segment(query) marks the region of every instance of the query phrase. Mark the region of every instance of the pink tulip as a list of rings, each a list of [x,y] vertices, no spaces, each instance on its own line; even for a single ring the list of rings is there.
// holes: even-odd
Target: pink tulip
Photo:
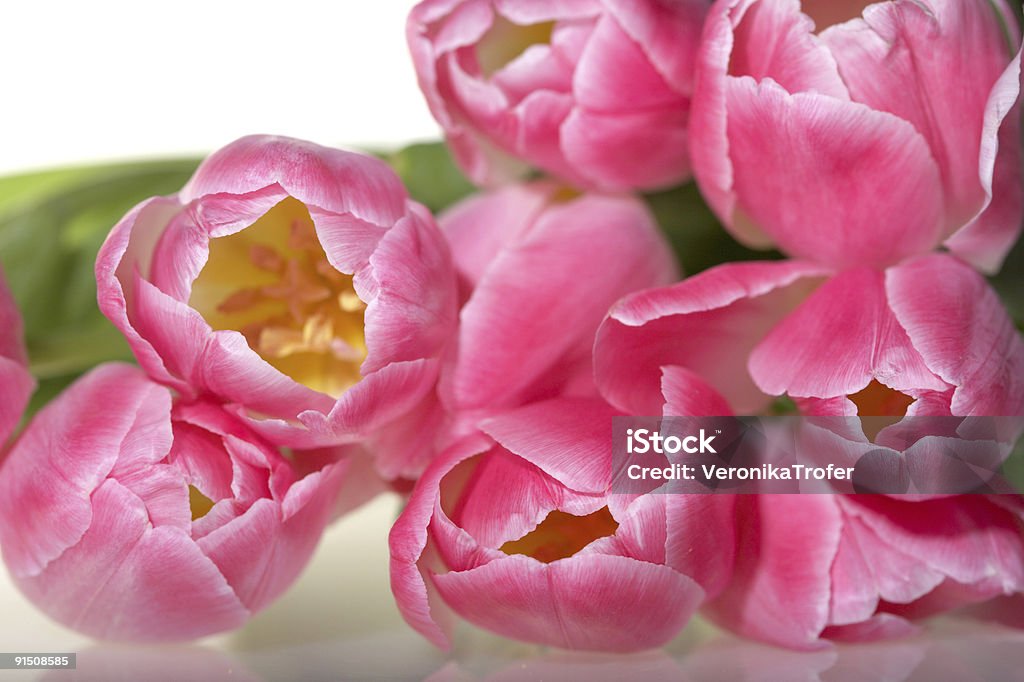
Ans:
[[[594,195],[575,196],[551,182],[533,182],[476,195],[447,210],[438,220],[452,250],[460,286],[462,303],[457,334],[444,361],[439,386],[440,401],[429,398],[421,409],[386,429],[377,440],[378,465],[387,477],[416,478],[435,453],[474,427],[473,423],[496,411],[566,395],[596,396],[591,358],[594,335],[609,306],[624,295],[648,287],[665,285],[679,278],[672,251],[643,203],[635,198]],[[424,447],[427,433],[435,433],[436,448]]]
[[[628,296],[612,309],[597,336],[595,359],[598,385],[609,402],[630,414],[709,415],[764,413],[775,396],[789,395],[806,415],[1024,416],[1024,344],[995,294],[975,271],[950,255],[927,255],[881,271],[857,269],[836,273],[801,261],[722,265],[675,285]],[[1024,590],[1024,524],[996,498],[965,496],[917,501],[880,496],[793,495],[745,497],[737,507],[740,531],[736,578],[709,610],[722,624],[745,634],[788,646],[809,647],[824,639],[862,639],[908,632],[911,618]],[[868,433],[850,435],[854,443],[869,443]]]
[[[194,638],[237,627],[280,595],[303,569],[333,511],[350,462],[344,459],[301,477],[292,464],[221,407],[207,401],[173,402],[170,390],[148,380],[139,369],[123,365],[105,365],[87,374],[36,416],[0,468],[0,549],[15,582],[28,598],[57,621],[95,637],[126,640],[165,640]]]
[[[598,333],[595,351],[598,384],[604,396],[615,406],[631,414],[706,414],[756,414],[764,412],[776,396],[789,395],[806,414],[846,415],[891,414],[893,407],[899,415],[1024,416],[1024,345],[1002,304],[983,278],[953,256],[935,254],[918,257],[883,271],[864,268],[834,273],[821,266],[797,261],[726,264],[671,286],[630,295],[613,307]]]
[[[1022,186],[1018,97],[1020,92],[1020,34],[1014,14],[1003,0],[900,0],[879,3],[781,0],[720,0],[709,15],[698,61],[691,131],[694,170],[705,197],[735,236],[753,247],[774,244],[790,255],[835,266],[892,265],[909,256],[933,250],[941,243],[982,270],[996,271],[1020,231],[1024,193]]]
[[[690,171],[687,147],[687,127],[695,56],[703,20],[709,4],[706,0],[680,0],[670,3],[653,0],[578,0],[544,4],[527,0],[427,0],[414,7],[408,22],[408,40],[421,87],[463,170],[478,184],[496,184],[522,173],[525,165],[536,166],[578,186],[617,190],[670,186],[687,178]]]
[[[571,649],[630,651],[660,646],[679,632],[703,598],[720,593],[732,571],[734,534],[731,496],[611,495],[611,410],[598,400],[565,399],[528,405],[482,422],[483,434],[462,439],[426,470],[390,535],[392,588],[404,618],[438,647],[450,646],[452,613],[504,636]]]
[[[22,337],[23,333],[22,319],[5,281],[3,270],[0,268],[0,455],[4,444],[13,432],[21,418],[35,385],[34,381],[27,369],[27,356]]]
[[[254,136],[240,139],[209,157],[177,196],[149,198],[131,211],[114,229],[98,256],[97,269],[100,308],[126,334],[141,365],[154,378],[187,396],[208,393],[252,416],[252,425],[276,443],[307,447],[357,439],[416,405],[435,385],[440,355],[455,325],[454,280],[448,250],[426,209],[410,200],[396,175],[381,160],[285,138]]]
[[[973,495],[923,501],[904,501],[881,495],[769,495],[741,497],[736,509],[739,531],[736,575],[729,588],[705,610],[718,623],[744,635],[795,648],[822,647],[822,640],[871,640],[915,633],[912,620],[1024,590],[1024,522],[989,497]]]

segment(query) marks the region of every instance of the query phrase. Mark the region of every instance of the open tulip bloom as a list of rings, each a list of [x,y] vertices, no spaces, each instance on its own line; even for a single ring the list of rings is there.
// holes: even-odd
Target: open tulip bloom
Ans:
[[[448,248],[427,210],[411,201],[397,176],[381,160],[289,139],[257,136],[240,139],[207,159],[179,195],[149,199],[135,208],[115,227],[100,253],[96,265],[101,310],[125,333],[141,365],[152,377],[186,395],[210,393],[251,417],[251,424],[279,444],[314,446],[354,440],[406,412],[430,391],[436,379],[440,354],[454,326],[455,282]]]
[[[53,620],[94,637],[134,641],[186,640],[238,628],[297,581],[329,523],[383,489],[404,498],[389,535],[391,591],[404,621],[438,647],[452,649],[459,619],[503,636],[556,648],[622,653],[661,647],[699,615],[739,635],[798,650],[918,633],[926,617],[962,610],[994,620],[1024,601],[1024,497],[1009,483],[1024,425],[1024,354],[1015,245],[1024,219],[1020,116],[1021,34],[1008,0],[558,0],[426,0],[411,10],[406,34],[418,81],[452,153],[418,156],[416,146],[385,159],[277,136],[244,136],[182,172],[120,218],[106,216],[96,238],[97,322],[124,339],[138,366],[112,362],[113,354],[63,364],[24,284],[43,279],[16,255],[0,270],[0,552],[16,587]],[[802,452],[862,475],[844,488],[693,486],[666,480],[624,490],[618,436],[624,420],[765,424],[773,457]],[[693,457],[735,455],[722,431],[701,428]],[[743,245],[781,251],[757,262]]]

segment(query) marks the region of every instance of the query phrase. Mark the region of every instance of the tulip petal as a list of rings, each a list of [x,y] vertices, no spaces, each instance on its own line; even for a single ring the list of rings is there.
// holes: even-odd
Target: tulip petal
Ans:
[[[418,205],[412,205],[412,214],[397,221],[380,240],[378,247],[370,258],[366,277],[373,279],[369,285],[361,275],[354,280],[357,292],[366,303],[364,330],[368,354],[359,370],[365,375],[375,372],[390,364],[432,357],[438,355],[455,324],[454,285],[450,255],[442,236],[426,209]]]
[[[469,621],[505,636],[564,648],[619,652],[653,648],[665,643],[681,630],[703,597],[703,591],[690,579],[667,567],[604,554],[583,554],[546,564],[526,557],[511,556],[468,571],[432,576],[443,599],[457,612]]]
[[[990,3],[934,0],[927,4],[912,2],[879,3],[866,9],[863,17],[826,30],[821,37],[838,60],[840,71],[853,99],[878,111],[889,112],[910,123],[925,138],[941,174],[948,220],[947,233],[974,218],[985,199],[979,179],[979,142],[983,137],[986,103],[993,88],[1012,56],[1000,18]],[[994,137],[999,124],[985,133]]]
[[[702,0],[686,0],[668,5],[656,3],[637,3],[630,0],[604,0],[604,5],[630,39],[641,46],[655,69],[672,88],[687,95],[691,93],[697,50],[704,18],[708,10],[708,4]]]
[[[984,496],[972,495],[905,503],[879,494],[842,500],[844,511],[858,519],[883,543],[889,546],[889,554],[903,553],[918,563],[918,572],[929,570],[963,585],[971,585],[991,581],[998,586],[999,593],[1007,594],[1021,589],[1024,584],[1024,547],[1021,542],[1021,523],[1011,513],[992,504]],[[922,595],[907,591],[908,573],[893,570],[892,585],[902,583],[897,594],[882,592],[883,598],[896,603],[905,603]],[[877,570],[885,571],[887,562],[877,560],[880,553],[863,545],[866,556],[872,557]]]
[[[602,395],[613,405],[627,413],[637,415],[661,415],[666,397],[662,392],[663,369],[668,366],[680,366],[698,374],[727,400],[737,414],[757,413],[770,400],[754,384],[745,367],[747,355],[768,331],[786,316],[827,271],[814,265],[797,262],[732,264],[714,268],[672,286],[629,295],[614,306],[598,332],[595,348],[595,372]]]
[[[479,544],[495,550],[508,542],[520,539],[534,529],[555,509],[577,516],[585,516],[605,507],[606,501],[602,496],[587,496],[575,493],[528,461],[501,448],[496,448],[488,453],[476,466],[469,481],[459,495],[459,503],[451,513],[451,520],[470,535]]]
[[[553,371],[569,352],[591,346],[593,335],[610,304],[629,291],[669,282],[676,275],[672,258],[647,209],[637,200],[590,195],[562,204],[550,205],[522,238],[508,243],[499,251],[461,312],[459,338],[453,369],[442,378],[441,390],[451,406],[465,409],[515,404],[530,387]],[[504,216],[509,197],[499,192],[495,211]],[[492,227],[489,221],[477,224],[477,231]],[[576,285],[583,280],[592,283],[584,290]]]
[[[585,493],[604,493],[610,485],[611,467],[611,433],[614,411],[600,400],[564,399],[532,404],[482,422],[480,428],[508,450],[534,465],[569,489]]]
[[[136,330],[129,318],[136,305],[136,280],[147,276],[151,269],[152,256],[167,224],[183,209],[175,197],[155,197],[139,204],[129,211],[113,229],[100,249],[96,263],[98,302],[100,310],[125,336],[138,362],[150,376],[185,395],[192,395],[194,391],[187,382],[172,374],[151,342]]]
[[[8,438],[14,431],[21,419],[30,397],[36,386],[35,381],[23,365],[8,358],[0,356],[0,383],[3,387],[3,394],[0,398],[0,451]]]
[[[698,374],[684,367],[676,366],[663,367],[662,392],[665,401],[663,409],[663,416],[730,416],[733,410],[723,396],[709,384]]]
[[[707,611],[716,621],[741,634],[789,647],[805,649],[819,647],[818,638],[828,621],[830,590],[829,570],[838,550],[842,525],[839,510],[831,495],[759,495],[738,497],[737,510],[739,534],[736,555],[738,559],[735,576],[723,594],[708,606]]]
[[[789,95],[772,81],[731,80],[727,88],[729,153],[735,161],[733,184],[738,203],[729,223],[748,220],[772,237],[784,252],[837,267],[892,264],[907,256],[930,250],[942,237],[942,187],[939,174],[924,138],[907,122],[862,105],[813,94]]]
[[[930,255],[915,259],[886,272],[886,289],[890,306],[929,369],[949,384],[956,387],[951,406],[953,414],[964,416],[1024,416],[1024,344],[998,297],[981,276],[960,261],[946,255]]]
[[[473,195],[449,208],[438,217],[438,222],[449,244],[456,269],[465,287],[471,291],[486,273],[488,268],[506,245],[519,243],[527,239],[527,233],[557,190],[557,185],[553,183],[536,182],[512,184],[499,190]]]
[[[27,596],[62,623],[96,637],[127,640],[163,640],[203,636],[240,626],[250,616],[211,561],[201,554],[186,532],[170,527],[152,528],[144,504],[114,480],[108,480],[93,493],[91,523],[78,542],[50,563],[43,572],[34,576],[18,575],[16,580]]]
[[[577,107],[565,120],[561,128],[562,149],[569,164],[584,173],[592,184],[608,191],[625,191],[631,188],[651,190],[681,183],[690,173],[687,131],[688,103],[682,102],[673,107],[610,114]]]
[[[731,581],[736,559],[736,500],[733,496],[721,494],[667,494],[666,520],[669,533],[666,544],[666,564],[677,571],[694,579],[705,591],[708,599],[714,598],[724,590]]]
[[[0,267],[0,331],[0,384],[3,388],[0,397],[0,452],[20,421],[29,399],[35,388],[35,381],[27,370],[28,358],[24,345],[23,332],[23,322],[15,302],[5,280],[2,267]]]
[[[839,72],[835,58],[819,36],[815,35],[813,22],[802,13],[799,0],[761,0],[754,2],[734,0],[725,4],[730,7],[731,20],[734,27],[728,72],[731,77],[749,76],[758,81],[771,80],[791,94],[811,92],[839,100],[849,100],[849,95]]]
[[[641,45],[625,33],[620,23],[612,15],[605,15],[598,20],[595,29],[585,47],[575,71],[573,82],[577,106],[596,113],[616,113],[655,108],[676,108],[680,114],[688,107],[685,95],[674,89],[654,67]]]
[[[224,194],[244,195],[277,184],[288,194],[305,204],[338,214],[349,213],[363,220],[379,225],[391,225],[404,215],[407,194],[398,177],[383,161],[367,156],[320,146],[313,143],[284,137],[254,135],[241,138],[217,151],[204,161],[180,194],[183,204],[207,195]]]
[[[873,378],[895,390],[915,392],[919,389],[944,390],[948,386],[928,369],[890,308],[885,294],[883,273],[872,270],[857,269],[844,272],[826,282],[791,314],[771,331],[750,355],[749,368],[754,380],[763,391],[772,395],[827,398],[853,394],[864,389]]]
[[[952,252],[989,274],[998,271],[1006,254],[1020,235],[1024,205],[1021,151],[1020,107],[1018,103],[1021,90],[1021,62],[1024,57],[1024,52],[1018,52],[992,91],[986,108],[980,159],[980,182],[986,197],[985,205],[974,221],[963,227],[948,239],[946,244]]]
[[[438,500],[441,480],[460,462],[486,451],[492,444],[490,440],[475,434],[459,442],[432,462],[415,487],[406,506],[389,533],[390,565],[390,583],[398,608],[406,622],[438,647],[445,649],[449,648],[450,624],[444,614],[445,606],[431,597],[434,582],[426,580],[419,564],[428,546],[428,528]]]
[[[93,522],[93,511],[90,499],[120,458],[128,461],[170,448],[170,396],[167,390],[147,381],[139,370],[125,365],[105,365],[91,372],[39,413],[5,459],[0,480],[0,518],[7,520],[0,525],[0,542],[6,563],[14,575],[24,577],[36,576],[82,538]],[[129,438],[129,433],[140,424],[151,425]],[[163,427],[152,427],[162,421]]]

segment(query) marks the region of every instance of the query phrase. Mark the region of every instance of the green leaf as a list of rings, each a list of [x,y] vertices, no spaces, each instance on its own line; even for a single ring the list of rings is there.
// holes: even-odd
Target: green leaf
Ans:
[[[174,160],[58,170],[0,178],[0,261],[24,318],[32,371],[40,382],[40,390],[32,403],[33,410],[82,373],[103,361],[132,358],[125,341],[97,309],[94,264],[97,251],[114,224],[134,205],[147,197],[177,192],[198,164],[196,160]]]
[[[475,188],[465,177],[455,164],[445,144],[441,142],[414,144],[384,157],[400,177],[413,198],[426,206],[433,212],[439,212],[472,193]]]
[[[784,257],[778,251],[755,251],[736,242],[722,226],[701,196],[695,184],[690,183],[670,190],[645,195],[645,199],[662,229],[666,234],[686,275],[692,275],[724,262],[755,260],[775,260]]]

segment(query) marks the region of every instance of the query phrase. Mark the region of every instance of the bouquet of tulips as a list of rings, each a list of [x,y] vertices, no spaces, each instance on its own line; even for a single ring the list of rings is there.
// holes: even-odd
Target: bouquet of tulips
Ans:
[[[605,0],[425,0],[409,16],[406,35],[420,85],[447,143],[376,156],[280,137],[244,136],[192,167],[132,170],[132,191],[154,193],[99,232],[102,247],[70,230],[27,229],[0,244],[11,285],[0,292],[0,551],[18,588],[53,619],[94,637],[137,641],[191,639],[239,627],[296,581],[327,525],[385,489],[408,496],[390,534],[392,592],[406,622],[439,647],[450,647],[455,616],[510,638],[571,649],[630,651],[662,646],[698,613],[736,633],[792,648],[905,635],[927,616],[960,608],[1024,607],[1024,503],[1018,494],[816,495],[625,494],[615,488],[611,422],[617,417],[720,417],[790,414],[808,417],[886,417],[892,430],[909,418],[1024,417],[1024,342],[1013,318],[1022,314],[1022,181],[1020,23],[1008,0]],[[72,256],[92,260],[101,321],[64,313],[79,289],[45,290],[32,273],[43,259],[68,258],[62,283],[79,282]],[[906,454],[866,426],[822,444],[841,452]],[[55,328],[37,308],[56,309],[65,325]]]

